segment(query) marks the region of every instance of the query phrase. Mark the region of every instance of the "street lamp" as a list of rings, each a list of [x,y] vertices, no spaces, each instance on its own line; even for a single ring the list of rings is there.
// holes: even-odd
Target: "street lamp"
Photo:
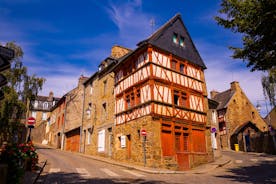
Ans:
[[[262,108],[260,104],[260,101],[264,101],[265,102],[267,117],[268,115],[268,125],[270,125],[271,127],[270,115],[268,111],[268,108],[266,100],[257,100],[257,104],[256,107],[259,113],[260,113],[260,112]]]

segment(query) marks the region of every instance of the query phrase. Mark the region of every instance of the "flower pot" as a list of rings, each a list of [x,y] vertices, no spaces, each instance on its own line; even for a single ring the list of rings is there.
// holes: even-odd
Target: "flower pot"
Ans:
[[[31,171],[32,169],[32,160],[30,158],[26,158],[25,161],[24,166],[26,171]]]

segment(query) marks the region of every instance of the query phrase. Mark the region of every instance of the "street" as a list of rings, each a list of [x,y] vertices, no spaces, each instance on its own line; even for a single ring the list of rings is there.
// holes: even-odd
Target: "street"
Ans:
[[[45,147],[38,148],[38,150],[40,157],[47,159],[47,164],[37,183],[49,183],[53,184],[66,183],[103,183],[107,184],[112,183],[164,183],[162,184],[171,183],[208,183],[212,184],[221,183],[227,184],[228,183],[265,183],[269,184],[276,183],[276,176],[275,172],[276,168],[276,156],[259,154],[227,151],[222,153],[232,158],[232,163],[220,168],[216,168],[205,174],[193,174],[189,171],[181,174],[152,174],[106,163],[82,156],[78,154],[67,152]]]

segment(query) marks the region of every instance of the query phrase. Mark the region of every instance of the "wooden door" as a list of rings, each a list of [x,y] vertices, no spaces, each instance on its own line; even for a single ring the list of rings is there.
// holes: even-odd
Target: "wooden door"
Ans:
[[[131,157],[131,135],[127,135],[127,159],[130,159]]]
[[[189,148],[188,135],[189,134],[185,133],[176,132],[175,135],[175,144],[177,159],[179,170],[185,170],[189,169],[189,152],[188,154]]]

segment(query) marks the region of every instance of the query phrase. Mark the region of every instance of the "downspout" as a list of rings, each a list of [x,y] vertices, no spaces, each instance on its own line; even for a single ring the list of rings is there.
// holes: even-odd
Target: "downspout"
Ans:
[[[67,95],[65,95],[65,103],[64,116],[64,120],[62,130],[62,139],[61,146],[61,150],[64,150],[65,134],[64,132],[65,128],[66,118],[67,102]]]
[[[85,99],[85,86],[83,83],[83,97],[82,104],[83,102],[82,111],[81,123],[80,132],[80,141],[79,152],[81,153],[85,153],[85,141],[84,139],[83,150],[81,149],[82,147],[82,139],[83,127],[84,113]]]

